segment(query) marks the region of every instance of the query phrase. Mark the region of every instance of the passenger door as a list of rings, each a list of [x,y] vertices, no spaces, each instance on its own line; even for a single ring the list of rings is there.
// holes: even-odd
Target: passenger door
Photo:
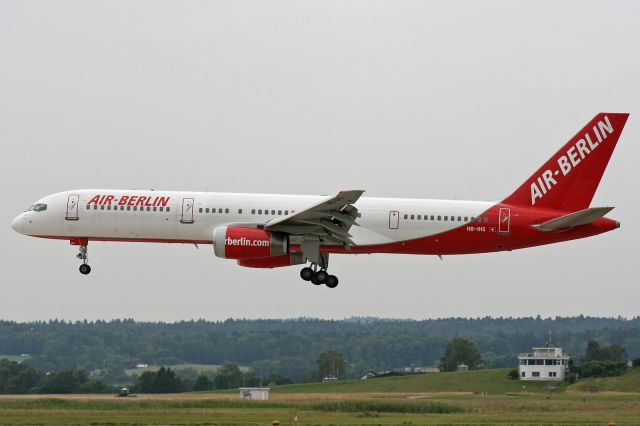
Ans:
[[[180,222],[183,223],[194,223],[194,214],[193,210],[194,206],[194,198],[183,198],[182,205],[181,219]]]
[[[499,213],[499,217],[498,232],[503,233],[509,233],[510,231],[510,209],[508,208],[500,208]]]
[[[65,220],[78,220],[79,218],[78,214],[79,210],[78,203],[79,205],[79,195],[69,195],[67,202]]]
[[[389,212],[389,229],[398,229],[399,225],[399,211],[397,211],[393,210]]]

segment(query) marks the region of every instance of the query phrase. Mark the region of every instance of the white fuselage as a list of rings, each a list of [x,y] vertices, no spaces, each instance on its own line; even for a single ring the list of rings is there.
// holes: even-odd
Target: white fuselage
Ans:
[[[37,204],[46,205],[46,209],[40,211],[30,210],[16,218],[12,226],[20,232],[28,235],[53,238],[68,239],[75,237],[107,240],[212,243],[214,227],[232,224],[261,224],[306,208],[327,198],[323,196],[198,192],[111,190],[97,189],[61,192],[42,198]],[[350,231],[355,245],[374,245],[414,239],[445,232],[471,222],[494,204],[490,202],[362,197],[355,204],[359,211],[358,226],[353,226]]]

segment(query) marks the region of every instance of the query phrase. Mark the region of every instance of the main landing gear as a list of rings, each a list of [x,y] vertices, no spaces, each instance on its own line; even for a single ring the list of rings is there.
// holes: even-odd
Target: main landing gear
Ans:
[[[318,270],[318,266],[316,264],[312,264],[312,267],[306,267],[301,270],[300,273],[301,278],[306,281],[311,281],[315,285],[319,285],[324,284],[330,288],[334,288],[338,286],[339,281],[337,277],[333,275],[329,275],[327,271],[323,269]]]
[[[88,262],[88,239],[74,239],[69,242],[73,245],[79,245],[79,253],[75,256],[83,262],[80,266],[79,270],[81,274],[86,275],[91,272],[91,268]]]

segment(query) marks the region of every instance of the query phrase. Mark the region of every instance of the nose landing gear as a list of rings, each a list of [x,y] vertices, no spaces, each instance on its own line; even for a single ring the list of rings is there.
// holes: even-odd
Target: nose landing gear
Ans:
[[[91,268],[90,265],[86,264],[81,264],[79,268],[80,273],[84,275],[86,275],[90,273],[91,272]]]
[[[312,266],[303,268],[300,272],[301,278],[306,281],[309,281],[315,285],[319,285],[324,284],[330,288],[334,288],[338,286],[339,281],[337,277],[333,275],[329,275],[327,271],[323,269],[318,270],[318,265],[312,263]]]
[[[79,268],[80,274],[86,275],[91,272],[91,268],[88,262],[88,239],[73,239],[69,241],[73,245],[79,245],[79,253],[75,256],[79,259],[83,261]]]

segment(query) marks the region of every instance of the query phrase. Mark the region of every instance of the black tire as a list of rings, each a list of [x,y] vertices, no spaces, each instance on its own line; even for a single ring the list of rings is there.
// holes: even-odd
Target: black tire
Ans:
[[[322,270],[319,271],[318,271],[314,274],[314,278],[321,284],[324,284],[326,281],[329,275],[326,271]]]
[[[84,275],[88,275],[91,271],[91,269],[90,265],[86,264],[82,264],[79,268],[80,273]]]
[[[303,280],[308,281],[310,281],[312,278],[314,274],[313,270],[307,266],[300,271],[300,276]]]
[[[337,277],[333,275],[329,275],[326,280],[325,285],[330,288],[334,288],[338,286],[339,281]]]
[[[314,274],[310,281],[315,285],[320,285],[323,284],[316,279],[316,274]]]

